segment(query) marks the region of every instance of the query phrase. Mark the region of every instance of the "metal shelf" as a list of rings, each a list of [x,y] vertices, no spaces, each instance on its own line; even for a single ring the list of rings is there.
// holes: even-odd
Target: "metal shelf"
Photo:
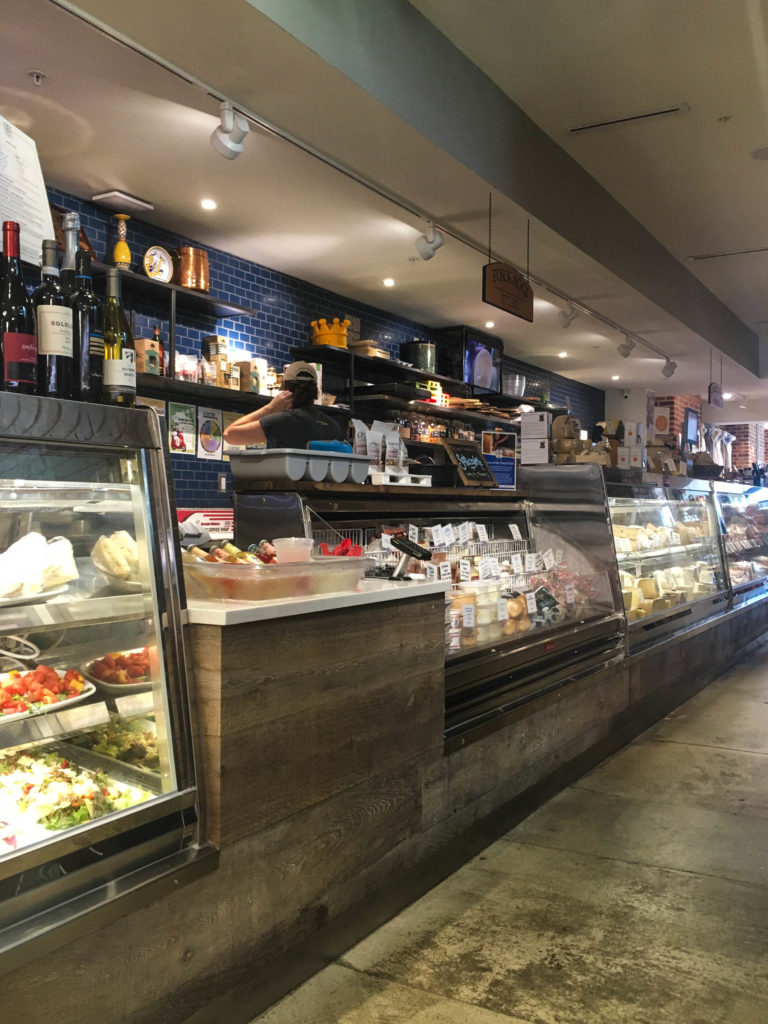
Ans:
[[[173,301],[176,313],[188,314],[215,320],[227,317],[258,316],[259,310],[215,297],[170,283],[161,282],[131,271],[119,270],[122,299],[139,298],[155,305],[164,305]],[[108,266],[96,262],[92,267],[93,276],[95,280],[105,279]]]
[[[63,704],[59,709],[17,718],[5,716],[0,722],[0,750],[61,738],[109,723],[109,712],[105,702],[101,700],[94,703],[73,704],[70,708]]]
[[[154,614],[152,595],[148,592],[128,595],[109,594],[70,599],[65,596],[33,604],[0,606],[0,633],[15,633],[23,631],[75,626],[150,617]]]

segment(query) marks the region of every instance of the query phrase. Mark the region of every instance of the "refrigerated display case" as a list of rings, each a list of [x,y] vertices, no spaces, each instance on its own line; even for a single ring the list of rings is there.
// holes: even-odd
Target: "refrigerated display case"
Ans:
[[[734,605],[739,605],[751,600],[764,597],[768,586],[768,489],[723,481],[713,481],[713,488],[719,514],[728,575],[732,592]]]
[[[203,858],[208,851],[198,828],[197,794],[182,631],[182,599],[177,585],[176,556],[161,432],[154,410],[122,410],[71,402],[3,394],[0,398],[0,829],[0,953],[8,956],[36,938],[53,942],[54,932],[122,895]]]
[[[607,492],[622,598],[628,622],[629,653],[638,651],[728,608],[730,601],[715,504],[710,485],[707,481],[681,480],[679,484],[664,487],[650,479],[637,484],[608,482]]]
[[[375,572],[386,576],[402,557],[391,541],[398,532],[429,552],[430,559],[411,561],[409,572],[426,579],[442,578],[450,583],[445,615],[446,699],[446,743],[459,745],[496,727],[512,709],[624,655],[625,631],[602,478],[599,466],[521,468],[521,491],[508,492],[455,489],[350,487],[298,482],[292,492],[262,489],[257,482],[234,481],[235,543],[239,548],[275,535],[275,530],[309,533],[331,553],[346,543],[378,562]]]

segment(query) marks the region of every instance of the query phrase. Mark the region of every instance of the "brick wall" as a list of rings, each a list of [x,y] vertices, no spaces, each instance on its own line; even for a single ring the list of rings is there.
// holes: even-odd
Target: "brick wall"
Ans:
[[[654,406],[664,406],[670,410],[670,430],[668,436],[678,440],[683,429],[685,409],[689,408],[695,411],[699,418],[699,424],[701,424],[702,400],[701,395],[676,395],[672,396],[656,396],[654,400]]]
[[[733,435],[735,439],[732,446],[732,464],[735,469],[749,469],[752,463],[758,461],[757,446],[759,424],[753,423],[744,424],[721,425],[724,430]]]
[[[261,355],[278,369],[291,360],[290,348],[310,344],[311,338],[310,322],[321,317],[346,316],[360,318],[361,337],[373,339],[393,355],[399,355],[400,345],[416,336],[431,337],[430,327],[364,304],[205,245],[208,256],[211,295],[259,310],[259,316],[223,319],[215,322],[181,316],[177,319],[176,344],[178,354],[199,355],[203,336],[214,332],[228,339],[231,352],[242,359]],[[173,454],[171,460],[177,500],[180,505],[221,506],[229,496],[216,494],[219,473],[229,474],[229,463]],[[80,213],[81,224],[99,260],[112,264],[111,252],[116,240],[116,222],[111,211],[66,193],[48,189],[50,202]],[[551,400],[571,407],[589,431],[597,420],[604,418],[604,392],[557,375],[549,375]],[[127,224],[127,241],[132,254],[132,269],[140,271],[144,251],[153,244],[169,249],[201,243],[132,218]],[[164,337],[168,337],[167,304],[156,308],[134,303],[132,310],[136,337],[151,336],[154,325],[159,325]],[[543,371],[530,367],[531,371],[541,375]]]

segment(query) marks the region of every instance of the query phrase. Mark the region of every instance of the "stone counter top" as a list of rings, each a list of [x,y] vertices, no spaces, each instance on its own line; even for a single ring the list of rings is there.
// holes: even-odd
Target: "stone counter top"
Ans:
[[[188,621],[194,624],[224,626],[302,615],[342,608],[356,607],[446,593],[450,584],[444,581],[430,583],[418,581],[397,581],[366,579],[361,581],[358,590],[301,598],[286,598],[273,601],[244,601],[188,599]]]

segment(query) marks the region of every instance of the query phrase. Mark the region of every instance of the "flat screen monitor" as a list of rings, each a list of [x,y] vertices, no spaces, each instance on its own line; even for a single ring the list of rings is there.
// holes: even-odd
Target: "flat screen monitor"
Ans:
[[[683,448],[689,448],[698,446],[698,414],[694,409],[686,408],[684,412],[682,436],[681,440]]]
[[[482,338],[467,334],[464,346],[464,381],[472,386],[474,393],[497,393],[501,392],[502,370],[502,345],[493,343],[490,339]]]

